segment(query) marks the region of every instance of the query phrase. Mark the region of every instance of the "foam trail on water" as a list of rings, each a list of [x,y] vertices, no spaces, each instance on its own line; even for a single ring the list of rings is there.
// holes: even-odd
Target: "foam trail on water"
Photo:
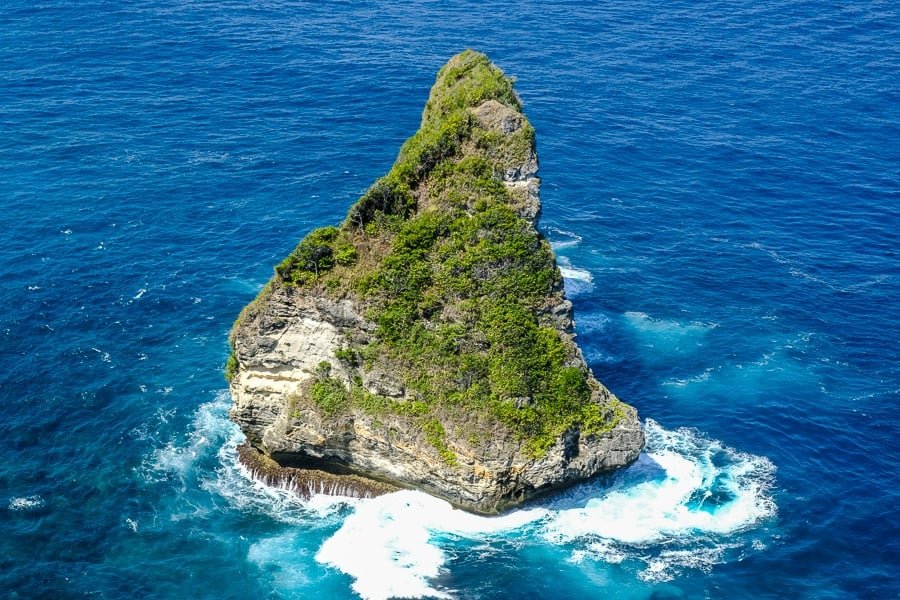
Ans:
[[[717,327],[717,324],[696,322],[683,323],[679,321],[654,318],[642,312],[630,312],[623,313],[624,322],[642,346],[656,350],[655,355],[661,358],[667,355],[677,355],[693,352],[703,346],[706,335]]]
[[[153,450],[144,462],[145,478],[152,479],[173,475],[183,480],[193,471],[197,462],[215,453],[233,432],[238,428],[227,420],[227,411],[230,404],[230,396],[226,390],[218,393],[212,401],[200,405],[195,413],[187,439],[183,441],[177,439],[171,440]],[[150,432],[152,425],[146,424],[140,428],[142,432],[132,432],[142,438],[155,440],[158,434]],[[174,413],[158,413],[155,417],[158,421],[157,426],[167,424],[169,419]]]
[[[702,334],[719,326],[715,323],[711,323],[691,322],[686,324],[675,320],[667,320],[654,318],[643,312],[635,311],[628,311],[623,314],[626,320],[634,329],[650,334],[673,336],[690,336]]]
[[[561,255],[558,259],[560,270],[564,278],[589,284],[593,283],[593,276],[589,271],[575,267],[567,257]]]
[[[591,284],[593,281],[593,275],[588,271],[570,266],[562,266],[560,269],[561,273],[565,279]]]
[[[582,237],[574,233],[554,227],[550,227],[548,231],[550,235],[550,240],[551,248],[556,252],[562,249],[578,246],[582,241]]]
[[[593,288],[593,276],[589,271],[573,266],[569,257],[562,255],[557,255],[557,263],[564,281],[566,292],[571,296],[575,296],[583,292],[590,292]],[[576,234],[552,226],[549,230],[551,247],[557,253],[561,250],[578,246],[583,239]]]

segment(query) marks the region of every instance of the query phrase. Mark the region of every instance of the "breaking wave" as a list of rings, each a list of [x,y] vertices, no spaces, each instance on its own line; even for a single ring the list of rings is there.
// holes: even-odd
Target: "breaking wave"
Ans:
[[[518,510],[501,517],[478,517],[452,508],[449,504],[420,492],[404,491],[359,503],[337,532],[324,543],[315,558],[353,577],[353,589],[366,600],[377,600],[395,597],[453,597],[452,590],[439,589],[430,582],[446,568],[445,541],[448,535],[489,542],[495,536],[538,538],[550,544],[572,546],[572,561],[597,560],[612,563],[636,561],[641,579],[656,581],[670,580],[683,568],[709,569],[726,560],[730,551],[748,546],[738,535],[774,515],[777,507],[769,494],[775,469],[769,460],[733,450],[690,429],[667,430],[648,418],[645,427],[648,445],[638,462],[610,481],[587,483],[531,509]]]
[[[556,511],[543,532],[552,543],[574,543],[580,546],[573,558],[578,560],[590,557],[611,562],[635,559],[644,563],[641,578],[658,581],[671,579],[681,567],[708,568],[724,560],[727,550],[742,546],[733,535],[751,528],[775,514],[776,506],[770,494],[776,468],[768,459],[736,451],[689,429],[666,430],[649,418],[645,423],[646,447],[639,460],[599,494],[588,493],[581,506]]]
[[[324,543],[316,557],[318,561],[336,568],[354,578],[353,590],[367,600],[385,600],[389,598],[453,597],[450,590],[436,589],[428,580],[439,576],[446,560],[445,552],[434,539],[436,535],[449,534],[466,538],[475,538],[517,531],[527,524],[546,517],[546,509],[524,510],[493,518],[476,516],[454,508],[447,502],[416,491],[401,491],[360,503],[335,534]]]
[[[148,475],[166,473],[182,478],[194,471],[200,488],[240,511],[263,516],[283,525],[275,535],[254,540],[248,547],[247,561],[273,574],[273,583],[280,592],[300,594],[309,589],[308,568],[316,562],[351,577],[353,591],[366,600],[394,598],[454,598],[455,592],[440,585],[459,544],[501,545],[512,540],[562,549],[574,565],[591,561],[621,565],[647,581],[667,581],[686,569],[705,570],[766,546],[753,530],[777,512],[771,493],[775,468],[768,459],[737,451],[687,428],[668,430],[649,418],[645,421],[646,448],[636,463],[608,477],[597,478],[545,500],[499,517],[482,517],[454,509],[449,503],[417,491],[401,491],[367,500],[317,494],[306,501],[289,491],[258,483],[236,459],[236,447],[245,438],[227,418],[228,396],[224,393],[198,409],[183,445],[167,443],[148,456]],[[209,469],[198,466],[205,461],[211,462]]]
[[[558,256],[557,260],[560,272],[564,280],[564,284],[567,296],[574,298],[579,295],[593,291],[594,287],[594,279],[592,273],[584,269],[573,266],[569,258],[565,256]]]

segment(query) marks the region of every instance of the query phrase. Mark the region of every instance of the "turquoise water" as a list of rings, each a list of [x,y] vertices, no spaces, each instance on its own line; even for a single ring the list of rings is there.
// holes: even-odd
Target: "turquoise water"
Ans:
[[[900,266],[900,110],[898,10],[888,1],[841,6],[819,2],[707,3],[626,1],[613,4],[425,2],[414,5],[142,1],[29,3],[13,0],[0,6],[0,341],[0,592],[11,598],[385,598],[393,596],[471,598],[877,598],[898,597],[900,436]],[[415,131],[434,74],[447,58],[467,46],[482,50],[513,76],[537,135],[543,184],[542,230],[555,246],[575,308],[579,342],[597,376],[642,413],[649,447],[633,467],[498,519],[472,518],[422,494],[406,492],[366,502],[315,497],[310,503],[254,484],[236,466],[233,449],[241,436],[225,417],[230,400],[221,374],[230,324],[300,237],[315,226],[336,222],[370,182],[388,169],[402,141]]]

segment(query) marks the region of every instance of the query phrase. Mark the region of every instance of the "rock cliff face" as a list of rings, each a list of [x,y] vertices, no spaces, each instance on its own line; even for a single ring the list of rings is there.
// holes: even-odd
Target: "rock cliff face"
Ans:
[[[277,269],[274,278],[237,320],[230,340],[234,351],[227,368],[234,404],[230,415],[248,437],[241,459],[268,481],[301,480],[304,494],[326,487],[367,495],[401,487],[419,488],[479,514],[500,512],[529,498],[629,464],[638,454],[644,441],[635,410],[619,400],[593,377],[574,341],[571,303],[564,296],[562,280],[549,246],[534,227],[540,208],[534,135],[508,79],[481,54],[465,51],[440,70],[423,116],[422,128],[404,145],[391,172],[373,185],[351,209],[342,225],[312,231]]]

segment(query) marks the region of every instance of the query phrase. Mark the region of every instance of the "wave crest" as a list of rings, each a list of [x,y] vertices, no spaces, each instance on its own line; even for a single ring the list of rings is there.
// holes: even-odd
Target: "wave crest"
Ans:
[[[545,535],[552,543],[575,543],[583,546],[577,558],[592,556],[602,561],[615,556],[613,562],[621,562],[623,555],[646,563],[641,578],[657,581],[671,579],[681,567],[708,569],[726,559],[726,551],[736,546],[734,534],[750,529],[776,513],[777,507],[770,493],[774,480],[775,467],[767,458],[739,452],[686,427],[668,431],[650,418],[645,422],[646,448],[639,460],[601,494],[586,498],[582,506],[559,510],[547,524]]]
[[[227,420],[225,395],[199,408],[185,446],[167,445],[151,454],[151,470],[183,475],[200,456],[213,454],[217,466],[210,472],[201,469],[199,485],[241,511],[262,514],[299,531],[283,531],[274,537],[254,541],[247,560],[283,574],[275,583],[280,590],[300,593],[313,584],[294,567],[298,554],[350,576],[355,593],[368,600],[396,597],[454,597],[454,591],[438,584],[457,546],[470,540],[489,547],[514,539],[565,548],[572,562],[596,561],[619,565],[647,581],[667,581],[686,569],[708,570],[719,564],[767,547],[758,534],[743,535],[777,513],[771,493],[776,467],[766,458],[740,452],[688,428],[667,430],[651,419],[645,421],[646,448],[636,463],[608,477],[594,479],[534,505],[497,517],[480,517],[453,508],[449,503],[418,491],[401,491],[366,500],[315,495],[308,500],[255,482],[235,458],[235,446],[244,440],[238,428]],[[327,537],[320,545],[302,531],[317,530]],[[217,451],[210,452],[213,440],[218,441]]]

